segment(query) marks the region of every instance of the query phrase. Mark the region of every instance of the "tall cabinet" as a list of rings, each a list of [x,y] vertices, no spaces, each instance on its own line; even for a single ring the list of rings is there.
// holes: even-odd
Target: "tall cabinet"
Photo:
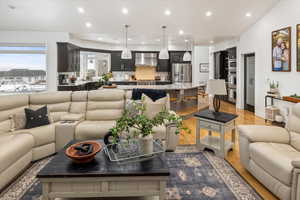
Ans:
[[[80,70],[80,47],[77,46],[69,43],[62,42],[58,42],[57,45],[57,71],[60,72],[79,72]]]

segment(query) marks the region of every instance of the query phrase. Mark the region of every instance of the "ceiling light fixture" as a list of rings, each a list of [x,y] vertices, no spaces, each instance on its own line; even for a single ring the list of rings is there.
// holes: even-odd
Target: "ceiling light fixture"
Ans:
[[[166,16],[170,16],[171,15],[171,11],[168,9],[166,9],[164,13]]]
[[[129,38],[128,37],[128,41],[131,41],[133,39]]]
[[[247,17],[251,17],[253,15],[249,12],[248,12],[244,15]]]
[[[90,28],[92,25],[90,22],[87,22],[85,23],[86,27]]]
[[[192,57],[189,51],[188,50],[188,40],[185,40],[186,46],[186,51],[183,56],[183,61],[185,61],[190,62],[192,59]]]
[[[143,45],[146,43],[144,41],[140,43]]]
[[[179,35],[183,35],[184,33],[184,31],[183,30],[179,30]]]
[[[132,54],[130,50],[129,51],[127,44],[128,46],[127,42],[128,44],[128,31],[129,25],[125,25],[125,48],[123,50],[121,55],[121,59],[132,59]]]
[[[162,26],[163,35],[162,38],[163,42],[162,43],[162,48],[160,52],[159,53],[159,59],[163,60],[167,60],[169,59],[169,55],[168,48],[165,42],[166,41],[165,38],[165,32],[167,27],[166,26]]]
[[[126,15],[128,14],[128,9],[126,8],[122,8],[122,13]]]
[[[84,8],[80,7],[77,8],[77,9],[79,13],[85,13],[85,12]]]
[[[104,39],[101,37],[96,38],[101,41]]]
[[[212,12],[211,11],[207,11],[206,14],[207,17],[212,16]]]
[[[215,42],[212,40],[209,42],[212,44]]]

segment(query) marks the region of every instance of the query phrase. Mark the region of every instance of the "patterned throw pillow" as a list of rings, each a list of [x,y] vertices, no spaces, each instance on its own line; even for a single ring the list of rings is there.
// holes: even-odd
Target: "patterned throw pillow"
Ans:
[[[26,127],[24,128],[28,129],[37,127],[50,124],[50,122],[48,116],[48,111],[47,106],[43,106],[45,107],[39,108],[38,110],[34,110],[36,111],[26,108],[25,107],[26,123]]]

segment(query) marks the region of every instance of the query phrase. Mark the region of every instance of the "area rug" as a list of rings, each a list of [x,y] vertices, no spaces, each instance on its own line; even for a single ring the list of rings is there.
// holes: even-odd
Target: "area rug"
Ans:
[[[262,198],[254,191],[252,187],[247,184],[231,166],[226,160],[216,157],[213,153],[207,152],[198,152],[192,147],[179,147],[176,153],[166,153],[166,159],[167,163],[170,168],[171,175],[167,184],[166,195],[166,200],[261,200]],[[35,178],[36,174],[53,158],[50,157],[34,163],[28,170],[0,195],[0,200],[42,200],[41,196],[42,190],[41,183]],[[110,198],[96,198],[105,200]],[[116,199],[126,199],[124,198],[113,198]],[[133,198],[125,198],[132,200]]]

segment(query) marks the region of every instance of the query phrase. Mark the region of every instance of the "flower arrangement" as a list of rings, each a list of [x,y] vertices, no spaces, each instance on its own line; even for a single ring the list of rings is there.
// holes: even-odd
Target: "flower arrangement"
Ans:
[[[99,81],[100,83],[100,85],[107,85],[109,81],[113,76],[114,75],[110,72],[108,73],[106,73],[101,76]]]

